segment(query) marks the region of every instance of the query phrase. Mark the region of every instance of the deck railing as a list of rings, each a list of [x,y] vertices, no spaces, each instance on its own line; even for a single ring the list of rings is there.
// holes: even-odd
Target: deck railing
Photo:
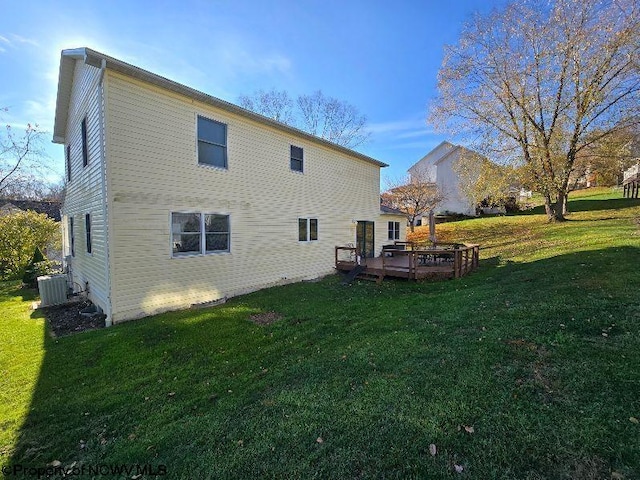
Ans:
[[[440,243],[430,247],[419,246],[408,242],[403,242],[411,246],[411,250],[383,250],[382,256],[372,259],[362,258],[361,263],[366,266],[368,272],[375,275],[400,277],[414,279],[426,278],[432,275],[443,275],[458,278],[463,276],[477,268],[479,263],[479,245],[471,244],[448,244]],[[357,264],[357,252],[355,247],[335,247],[335,264],[337,269],[342,270],[350,269]]]

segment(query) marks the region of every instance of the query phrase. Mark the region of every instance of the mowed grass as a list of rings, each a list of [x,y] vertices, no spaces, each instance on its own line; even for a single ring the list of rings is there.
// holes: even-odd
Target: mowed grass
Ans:
[[[362,281],[343,287],[339,277],[263,290],[211,309],[168,313],[102,330],[55,339],[49,337],[44,320],[29,312],[30,293],[18,290],[16,284],[4,284],[0,294],[0,414],[0,462],[5,466],[44,466],[56,460],[64,466],[138,464],[166,466],[167,478],[449,478],[560,479],[640,478],[640,227],[640,200],[621,200],[608,191],[585,192],[572,200],[570,221],[550,226],[540,214],[480,219],[437,225],[440,238],[482,243],[480,270],[465,278],[441,282],[384,281],[381,285]],[[282,318],[267,327],[251,323],[250,315],[276,311]]]

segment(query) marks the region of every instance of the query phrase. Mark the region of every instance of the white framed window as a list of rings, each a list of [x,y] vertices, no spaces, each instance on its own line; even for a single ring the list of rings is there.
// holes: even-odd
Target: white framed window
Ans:
[[[292,145],[290,147],[290,167],[292,171],[303,172],[304,154],[303,148]]]
[[[171,212],[171,234],[172,256],[177,257],[215,253],[230,252],[230,226],[229,215],[194,212]]]
[[[227,160],[227,125],[199,115],[197,117],[198,160],[198,163],[225,169],[228,169]]]
[[[301,242],[318,241],[318,219],[314,218],[298,218],[298,240]]]
[[[388,239],[391,240],[399,240],[400,238],[400,222],[396,222],[390,221],[388,223]]]

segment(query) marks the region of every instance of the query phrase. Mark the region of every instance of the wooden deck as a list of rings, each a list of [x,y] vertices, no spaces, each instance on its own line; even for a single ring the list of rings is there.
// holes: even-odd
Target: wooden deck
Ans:
[[[478,268],[479,258],[479,245],[466,244],[455,245],[438,244],[432,248],[416,247],[411,250],[392,250],[384,252],[381,257],[369,258],[361,258],[360,263],[365,269],[358,276],[362,278],[373,279],[380,282],[386,277],[406,278],[416,280],[428,278],[459,278]],[[357,264],[357,252],[355,247],[335,247],[335,266],[337,270],[347,272],[352,271]]]

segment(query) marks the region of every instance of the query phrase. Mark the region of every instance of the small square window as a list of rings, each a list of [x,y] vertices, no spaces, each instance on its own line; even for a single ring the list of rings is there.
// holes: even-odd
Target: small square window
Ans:
[[[312,218],[298,218],[298,236],[300,242],[317,241],[318,239],[318,219]]]
[[[294,171],[303,172],[303,159],[304,155],[303,152],[303,148],[291,145],[290,150],[290,168]]]
[[[198,150],[198,163],[227,169],[227,128],[226,124],[220,123],[198,115],[197,120]]]
[[[391,240],[399,240],[400,238],[400,222],[394,222],[390,221],[389,223],[388,221],[388,239]]]

